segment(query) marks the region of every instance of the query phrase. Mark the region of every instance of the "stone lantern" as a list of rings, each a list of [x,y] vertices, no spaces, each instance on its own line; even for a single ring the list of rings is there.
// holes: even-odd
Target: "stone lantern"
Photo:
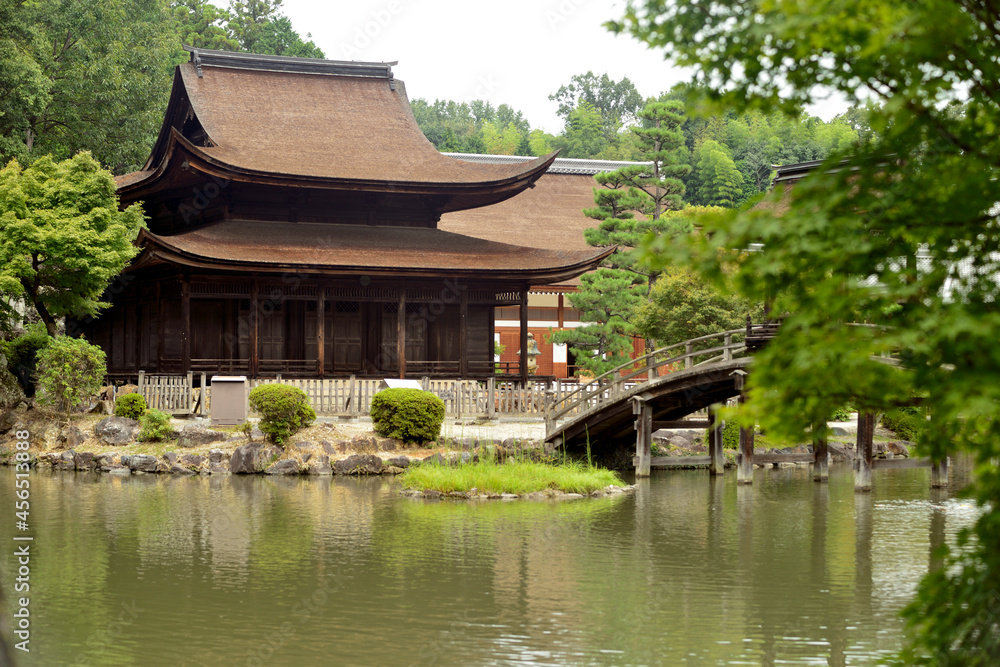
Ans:
[[[538,367],[537,362],[537,358],[541,353],[535,340],[532,333],[530,331],[527,335],[527,354],[528,358],[527,363],[527,369],[529,374],[535,374]],[[517,353],[519,357],[521,353],[520,349]]]

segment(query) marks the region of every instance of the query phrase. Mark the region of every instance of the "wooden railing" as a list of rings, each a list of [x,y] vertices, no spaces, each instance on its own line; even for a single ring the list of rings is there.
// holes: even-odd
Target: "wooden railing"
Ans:
[[[734,336],[742,337],[747,331],[741,328],[709,335],[664,347],[614,368],[552,402],[551,409],[545,412],[547,431],[551,432],[558,420],[585,412],[615,399],[638,384],[653,379],[678,366],[689,368],[715,362],[728,361],[745,353],[746,347],[743,340],[734,341]],[[701,346],[720,339],[722,344],[705,348]]]
[[[446,414],[453,417],[492,418],[507,415],[542,417],[550,406],[561,401],[576,390],[577,382],[559,380],[549,381],[530,380],[524,384],[517,380],[490,378],[486,380],[438,380],[424,377],[421,381],[423,388],[439,396],[445,404]],[[248,391],[259,385],[277,383],[298,387],[304,391],[317,414],[329,416],[356,416],[370,414],[372,397],[378,392],[381,380],[357,378],[319,379],[283,378],[280,374],[273,378],[252,379],[247,381]],[[174,414],[211,414],[211,391],[202,392],[202,387],[209,387],[211,375],[204,373],[193,373],[170,375],[149,375],[139,371],[139,390],[150,406]]]

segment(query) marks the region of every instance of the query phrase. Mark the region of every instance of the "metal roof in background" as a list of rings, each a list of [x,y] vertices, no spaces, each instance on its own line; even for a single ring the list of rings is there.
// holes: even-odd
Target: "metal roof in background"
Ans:
[[[593,175],[604,172],[613,171],[626,166],[652,166],[652,162],[615,161],[571,158],[556,158],[553,164],[548,168],[547,173],[562,174],[574,174]],[[445,156],[469,162],[488,164],[513,164],[527,162],[538,158],[528,156],[455,153],[444,152]]]

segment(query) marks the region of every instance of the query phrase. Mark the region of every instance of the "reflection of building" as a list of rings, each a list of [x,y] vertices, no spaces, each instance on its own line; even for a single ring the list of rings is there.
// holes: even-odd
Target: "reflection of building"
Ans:
[[[492,206],[444,214],[439,225],[441,229],[497,242],[514,243],[553,250],[584,251],[589,248],[584,239],[584,230],[596,226],[598,222],[584,215],[582,209],[594,207],[595,174],[635,163],[557,158],[532,188],[517,196]],[[532,286],[528,299],[528,326],[540,348],[537,375],[566,378],[573,375],[573,362],[564,346],[555,346],[548,342],[549,331],[580,326],[579,314],[571,305],[566,295],[578,289],[580,279],[575,276],[553,284]],[[511,365],[518,362],[519,307],[515,306],[497,307],[495,318],[495,337],[506,348],[500,360]],[[477,163],[523,164],[532,158],[525,157],[461,154],[445,154]],[[643,354],[643,341],[633,343],[638,354]]]
[[[326,61],[192,49],[191,61],[178,67],[162,130],[143,170],[116,178],[122,205],[142,200],[149,219],[137,242],[142,249],[120,282],[112,307],[95,322],[81,323],[85,333],[107,351],[110,374],[121,377],[138,372],[239,372],[257,376],[278,373],[302,376],[364,375],[492,377],[495,309],[525,303],[529,286],[564,283],[597,265],[606,253],[577,245],[547,249],[521,240],[493,241],[457,233],[437,225],[442,215],[495,205],[528,190],[552,163],[552,156],[507,164],[470,163],[440,154],[424,137],[413,119],[402,82],[394,79],[389,64]],[[528,312],[519,317],[518,343],[527,339]]]

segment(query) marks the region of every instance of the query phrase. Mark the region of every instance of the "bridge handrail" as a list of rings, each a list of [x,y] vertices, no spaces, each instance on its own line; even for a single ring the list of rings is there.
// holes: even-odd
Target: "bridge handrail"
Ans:
[[[559,402],[564,406],[560,409],[551,411],[545,419],[551,423],[581,405],[617,386],[622,385],[628,380],[666,365],[682,361],[693,361],[695,357],[722,352],[737,352],[745,349],[745,345],[742,341],[735,343],[728,340],[721,346],[706,349],[692,350],[694,344],[719,338],[730,339],[732,335],[745,334],[745,327],[699,337],[660,348],[638,358],[634,359],[604,373],[588,383],[560,398]],[[657,356],[682,347],[685,349],[684,354],[655,361]],[[621,371],[632,369],[627,375],[622,376]],[[613,381],[605,383],[604,380],[614,377]],[[582,394],[573,400],[575,394]],[[656,362],[651,365],[650,360]]]

